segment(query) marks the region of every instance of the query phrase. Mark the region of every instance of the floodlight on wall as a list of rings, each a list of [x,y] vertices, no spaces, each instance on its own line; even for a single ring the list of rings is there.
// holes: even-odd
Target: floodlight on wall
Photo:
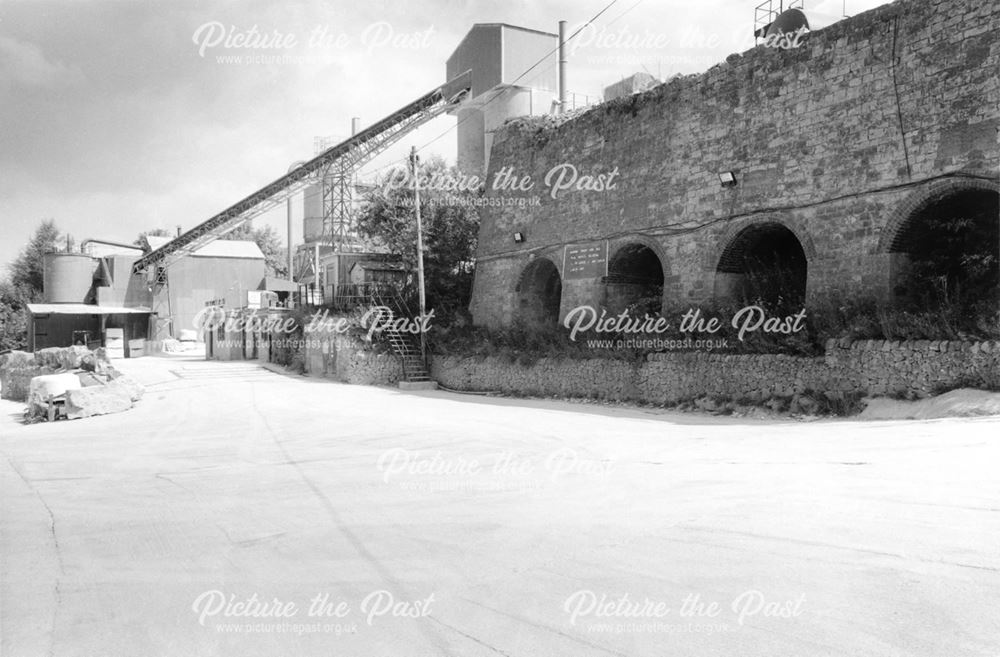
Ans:
[[[513,235],[514,242],[516,243],[520,243],[524,241],[524,237],[523,233],[519,232],[515,232]]]
[[[718,173],[718,177],[722,187],[729,187],[736,186],[737,182],[735,174],[733,171],[726,171]]]

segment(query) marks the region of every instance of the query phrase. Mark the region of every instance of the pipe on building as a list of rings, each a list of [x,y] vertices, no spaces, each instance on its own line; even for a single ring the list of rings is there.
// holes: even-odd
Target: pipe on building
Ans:
[[[80,243],[80,253],[86,253],[86,248],[89,244],[94,243],[102,244],[111,246],[122,247],[130,249],[142,251],[142,247],[135,244],[128,244],[121,242],[114,241],[95,238],[89,238]]]

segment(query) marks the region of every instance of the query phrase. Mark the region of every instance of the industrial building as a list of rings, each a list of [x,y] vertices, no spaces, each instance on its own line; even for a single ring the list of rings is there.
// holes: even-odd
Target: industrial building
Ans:
[[[99,240],[87,240],[81,244],[82,253],[51,252],[44,257],[43,303],[28,305],[28,346],[30,350],[79,344],[91,347],[111,346],[123,356],[133,356],[158,347],[166,339],[180,339],[182,331],[194,331],[197,313],[207,305],[222,304],[232,307],[243,307],[255,299],[260,304],[261,293],[270,287],[274,297],[286,300],[290,294],[288,283],[267,277],[264,255],[253,241],[216,241],[166,266],[166,273],[174,284],[170,286],[154,286],[143,276],[132,273],[136,261],[149,251],[169,242],[170,238],[148,236],[143,247]]]
[[[461,101],[443,109],[457,118],[457,165],[463,172],[482,176],[488,165],[493,133],[510,117],[547,115],[561,111],[556,63],[558,34],[501,23],[475,24],[445,62],[446,80],[457,80],[471,73],[470,88]],[[440,109],[422,114],[377,136],[378,143],[367,148],[362,156],[352,156],[322,170],[321,181],[307,185],[302,194],[304,240],[296,252],[295,277],[301,299],[317,305],[345,306],[364,294],[367,284],[399,283],[408,275],[399,264],[399,257],[376,244],[367,243],[356,234],[354,219],[361,198],[373,185],[358,178],[358,171],[372,157],[408,132],[441,113]],[[595,102],[593,98],[567,91],[565,109],[574,109]],[[318,155],[333,145],[335,140],[317,138],[316,151]],[[352,138],[359,133],[359,118],[351,121]],[[539,61],[550,66],[533,66]]]
[[[500,23],[475,24],[446,61],[446,79],[451,79],[467,70],[473,71],[472,88],[468,99],[450,113],[457,117],[457,136],[458,142],[457,165],[462,171],[482,176],[486,171],[494,132],[511,116],[552,114],[556,109],[552,104],[558,101],[556,58],[559,35]]]
[[[362,297],[367,287],[401,283],[408,275],[397,256],[359,239],[353,218],[365,187],[357,173],[379,153],[428,121],[447,112],[456,117],[459,169],[488,178],[506,167],[526,174],[538,185],[539,204],[484,205],[471,310],[476,324],[505,325],[520,321],[554,323],[575,306],[586,304],[618,311],[647,299],[651,310],[678,303],[733,298],[746,293],[750,262],[774,257],[797,275],[795,293],[806,301],[820,290],[892,292],[906,267],[907,218],[939,209],[943,198],[995,204],[998,118],[995,87],[997,8],[962,0],[947,10],[932,0],[894,3],[807,34],[802,48],[785,49],[760,46],[698,75],[661,82],[646,73],[625,76],[605,89],[603,103],[568,91],[559,34],[499,23],[475,24],[444,63],[447,82],[364,129],[352,119],[351,136],[337,143],[324,140],[311,160],[294,164],[283,176],[176,238],[148,238],[144,249],[102,242],[91,255],[54,257],[53,271],[75,268],[90,285],[61,291],[32,317],[33,345],[105,335],[108,325],[156,341],[180,335],[207,304],[237,312],[293,302],[333,306]],[[238,225],[286,202],[290,224],[292,200],[302,194],[304,242],[297,246],[292,281],[268,279],[263,256],[254,244],[217,240]],[[605,190],[550,194],[541,185],[553,166],[568,162],[594,176],[617,177]],[[758,34],[767,37],[782,18],[769,9]],[[936,87],[922,73],[940,69],[956,73]],[[86,305],[81,312],[52,312],[52,303]],[[960,22],[968,39],[943,26],[947,20]],[[524,195],[487,186],[487,196]]]
[[[263,289],[267,272],[265,256],[253,241],[218,240],[204,246],[185,257],[168,264],[165,272],[171,285],[159,287],[152,306],[157,312],[157,335],[179,338],[181,330],[196,330],[195,318],[207,305],[220,305],[230,308],[241,308],[247,306],[251,297],[260,297],[254,293]],[[169,242],[171,238],[146,236],[149,251],[158,248]]]
[[[152,297],[145,285],[131,276],[131,268],[138,254],[134,248],[117,248],[112,244],[102,244],[93,251],[101,255],[94,256],[87,253],[49,253],[44,256],[43,303],[28,305],[28,348],[32,351],[43,348],[82,345],[93,347],[104,346],[108,329],[120,329],[124,335],[123,352],[128,353],[128,340],[146,340],[150,334]],[[84,241],[83,248],[87,249],[88,243]]]

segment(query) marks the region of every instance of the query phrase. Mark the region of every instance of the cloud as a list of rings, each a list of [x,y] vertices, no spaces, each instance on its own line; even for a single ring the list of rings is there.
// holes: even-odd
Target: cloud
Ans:
[[[12,90],[16,87],[29,87],[52,88],[81,85],[84,81],[84,76],[78,67],[68,65],[62,62],[48,59],[38,45],[4,36],[0,36],[0,87],[5,86]]]

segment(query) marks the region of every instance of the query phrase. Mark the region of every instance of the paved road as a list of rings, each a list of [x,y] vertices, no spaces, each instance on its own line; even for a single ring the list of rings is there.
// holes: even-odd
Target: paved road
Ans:
[[[2,657],[262,655],[267,657],[684,656],[882,655],[951,657],[1000,654],[1000,445],[997,420],[779,423],[723,420],[686,415],[349,386],[276,374],[246,363],[229,364],[147,358],[127,364],[150,385],[146,398],[128,414],[22,427],[0,420]]]

